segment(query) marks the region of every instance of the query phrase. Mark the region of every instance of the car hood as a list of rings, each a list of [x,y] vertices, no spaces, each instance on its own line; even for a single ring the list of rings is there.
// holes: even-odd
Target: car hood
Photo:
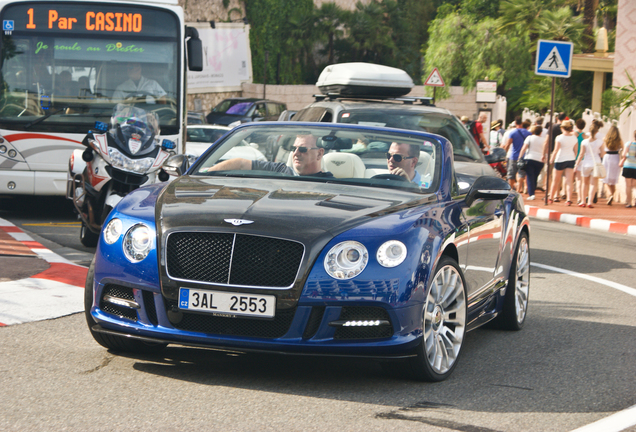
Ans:
[[[168,185],[157,202],[156,212],[160,222],[159,230],[165,232],[180,228],[237,231],[296,240],[309,245],[322,239],[327,240],[342,232],[375,218],[436,200],[436,195],[423,195],[391,189],[360,187],[322,183],[316,192],[316,182],[271,179],[235,178],[217,178],[184,176]],[[249,221],[237,226],[238,220]]]
[[[486,163],[476,162],[467,162],[455,161],[454,164],[455,171],[458,173],[474,176],[496,176],[496,174],[490,165]]]

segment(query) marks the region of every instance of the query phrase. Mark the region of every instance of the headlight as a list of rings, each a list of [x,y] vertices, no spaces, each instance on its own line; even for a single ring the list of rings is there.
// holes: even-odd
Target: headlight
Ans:
[[[103,231],[104,239],[107,244],[112,244],[116,242],[120,236],[122,232],[122,223],[120,219],[114,217],[107,225]]]
[[[110,147],[108,148],[110,161],[113,167],[121,169],[127,171],[142,174],[146,173],[153,163],[155,159],[151,158],[137,159],[132,159],[126,156],[120,152],[116,149]]]
[[[352,241],[345,241],[335,246],[330,250],[325,258],[324,267],[328,274],[334,278],[343,280],[353,278],[362,272],[365,268],[368,262],[368,252],[365,246],[358,242]]]
[[[151,229],[142,224],[138,224],[128,230],[124,238],[123,245],[123,249],[126,256],[131,262],[138,262],[144,259],[148,254],[152,245],[152,238],[153,234]]]
[[[392,240],[386,242],[379,247],[377,254],[377,260],[379,264],[387,268],[396,267],[404,261],[407,255],[407,247],[401,242],[396,240]]]

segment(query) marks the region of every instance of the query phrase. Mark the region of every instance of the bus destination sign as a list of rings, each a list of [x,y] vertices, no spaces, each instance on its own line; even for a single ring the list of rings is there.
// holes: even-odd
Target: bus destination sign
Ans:
[[[170,30],[177,30],[174,17],[166,11],[161,11],[146,7],[133,7],[126,5],[87,3],[45,2],[20,2],[7,7],[2,13],[3,29],[6,35],[16,32],[28,33],[57,34],[84,34],[88,35],[103,34],[158,36],[170,35]]]

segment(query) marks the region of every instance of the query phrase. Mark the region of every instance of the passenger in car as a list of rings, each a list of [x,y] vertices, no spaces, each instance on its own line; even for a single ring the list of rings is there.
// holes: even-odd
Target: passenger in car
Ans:
[[[410,181],[419,185],[421,184],[421,178],[420,173],[415,170],[420,153],[419,146],[394,142],[393,141],[386,155],[388,168],[391,174],[401,176],[406,178]]]
[[[324,149],[320,148],[316,145],[317,141],[316,137],[311,135],[299,135],[296,138],[292,148],[292,153],[293,169],[281,162],[260,161],[241,158],[235,158],[224,161],[206,169],[205,172],[229,170],[258,170],[279,172],[294,176],[303,175],[307,175],[325,177],[334,177],[330,172],[323,172],[321,169],[321,161],[324,155]]]

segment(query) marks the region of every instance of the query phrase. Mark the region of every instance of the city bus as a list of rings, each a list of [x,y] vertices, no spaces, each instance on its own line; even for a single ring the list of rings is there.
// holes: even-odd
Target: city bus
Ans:
[[[182,152],[186,113],[185,105],[186,65],[192,70],[202,70],[201,42],[195,29],[185,26],[182,9],[175,0],[134,1],[0,1],[0,20],[2,24],[0,79],[0,194],[45,195],[65,195],[69,158],[74,149],[85,149],[80,143],[97,121],[109,123],[115,106],[135,97],[146,109],[156,113],[160,123],[161,139],[170,139]],[[131,86],[139,90],[133,93],[129,91]]]

